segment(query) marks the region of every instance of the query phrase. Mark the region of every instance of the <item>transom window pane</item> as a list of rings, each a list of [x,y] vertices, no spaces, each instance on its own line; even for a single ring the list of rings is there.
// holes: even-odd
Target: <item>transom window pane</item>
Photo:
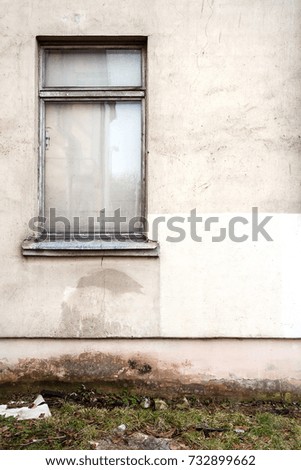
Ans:
[[[65,216],[70,222],[70,231],[85,233],[90,231],[88,217],[93,217],[95,221],[102,209],[106,208],[106,215],[112,216],[115,209],[120,209],[121,215],[126,217],[127,221],[121,225],[121,232],[129,232],[128,222],[133,217],[141,215],[141,102],[135,101],[108,101],[106,102],[80,102],[76,103],[56,102],[46,102],[46,136],[45,163],[45,214],[48,220],[50,208],[56,208],[56,216]],[[114,224],[106,224],[106,231],[114,231]],[[49,227],[51,232],[58,231],[59,224]],[[74,217],[78,217],[80,221],[74,221]]]
[[[93,51],[85,50],[45,50],[45,57],[46,63],[45,84],[46,87],[130,87],[141,86],[141,50],[98,49]]]

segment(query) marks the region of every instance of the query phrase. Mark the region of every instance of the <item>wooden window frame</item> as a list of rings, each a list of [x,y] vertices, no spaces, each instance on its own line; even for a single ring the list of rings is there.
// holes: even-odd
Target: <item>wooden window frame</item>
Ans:
[[[38,61],[39,65],[38,80],[39,120],[39,145],[38,168],[38,213],[41,218],[45,218],[45,150],[46,146],[45,103],[52,102],[73,103],[115,101],[141,101],[142,122],[141,135],[141,213],[143,220],[147,218],[146,177],[146,56],[146,38],[75,38],[68,38],[38,38]],[[109,49],[120,50],[141,50],[141,73],[142,81],[141,86],[83,87],[53,87],[45,86],[45,51],[80,50],[92,51]],[[50,234],[49,239],[41,241],[37,239],[29,238],[23,242],[23,255],[46,255],[51,256],[60,255],[71,256],[79,252],[89,252],[89,255],[96,254],[108,254],[116,256],[121,255],[158,256],[158,243],[148,240],[146,234],[147,227],[143,226],[143,233],[134,242],[131,237],[122,241],[115,240],[93,239],[93,243],[77,242],[73,240],[57,240],[56,234]],[[126,238],[127,234],[121,233]],[[52,235],[56,237],[54,242]]]

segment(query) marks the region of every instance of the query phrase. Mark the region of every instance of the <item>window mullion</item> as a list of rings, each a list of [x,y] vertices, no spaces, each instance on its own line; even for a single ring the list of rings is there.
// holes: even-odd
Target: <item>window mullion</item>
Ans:
[[[79,99],[86,99],[90,100],[97,99],[140,99],[145,96],[145,92],[142,90],[133,91],[123,90],[96,90],[92,91],[88,90],[78,90],[74,91],[64,90],[57,91],[41,90],[40,93],[40,98],[49,99],[62,99],[66,100]]]

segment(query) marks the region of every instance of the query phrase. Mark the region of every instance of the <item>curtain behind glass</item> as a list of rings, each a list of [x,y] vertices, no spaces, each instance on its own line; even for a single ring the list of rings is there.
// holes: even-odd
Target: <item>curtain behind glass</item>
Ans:
[[[119,50],[111,49],[107,50],[88,51],[86,50],[69,50],[45,51],[46,66],[45,87],[107,87],[141,86],[141,51],[137,50]]]
[[[91,232],[88,218],[92,217],[97,231],[104,231],[97,221],[101,210],[106,209],[106,215],[112,216],[117,208],[128,220],[120,226],[123,232],[128,232],[130,218],[141,215],[141,102],[125,102],[65,103],[46,103],[46,127],[48,143],[45,153],[45,217],[49,217],[50,208],[54,208],[57,216],[66,217],[71,225],[66,230],[84,233]],[[48,222],[48,228],[52,232],[62,232],[63,223],[50,226]],[[114,224],[106,224],[107,231],[114,232]],[[74,218],[79,217],[79,224]]]

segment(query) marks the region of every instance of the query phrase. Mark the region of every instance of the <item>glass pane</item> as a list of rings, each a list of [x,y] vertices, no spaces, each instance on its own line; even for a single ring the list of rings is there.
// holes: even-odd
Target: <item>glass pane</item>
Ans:
[[[92,232],[88,217],[93,217],[96,231],[104,232],[104,224],[96,220],[103,208],[106,212],[106,216],[113,216],[115,210],[120,209],[121,216],[125,216],[127,220],[120,225],[123,232],[129,232],[129,219],[141,215],[141,102],[121,102],[81,103],[46,103],[46,143],[45,158],[45,215],[49,221],[50,208],[55,209],[56,216],[65,217],[70,221],[65,223],[68,229],[69,223],[71,232]],[[63,232],[63,223],[53,222],[48,228],[53,232]],[[106,231],[114,231],[114,223],[106,223]],[[78,221],[73,218],[78,217]]]
[[[71,50],[45,51],[46,65],[45,87],[98,87],[121,86],[141,86],[141,50],[125,50],[109,49],[107,50],[96,50],[92,51],[76,50]]]

